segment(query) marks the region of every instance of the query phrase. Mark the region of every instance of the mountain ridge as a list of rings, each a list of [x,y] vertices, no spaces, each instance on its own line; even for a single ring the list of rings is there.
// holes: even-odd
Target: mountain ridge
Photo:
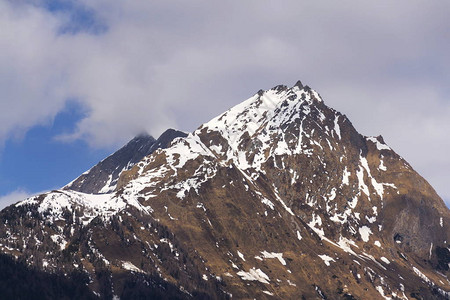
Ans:
[[[142,133],[134,138],[121,148],[109,156],[68,184],[63,188],[85,193],[100,194],[110,193],[114,191],[121,173],[127,170],[146,156],[149,155],[159,148],[166,148],[174,138],[188,135],[183,132],[172,129],[167,129],[156,141],[153,137],[146,133]]]

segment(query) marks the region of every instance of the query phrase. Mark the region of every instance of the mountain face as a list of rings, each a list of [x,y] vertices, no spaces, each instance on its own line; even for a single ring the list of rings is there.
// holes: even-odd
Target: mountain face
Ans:
[[[112,192],[116,189],[117,182],[122,172],[129,169],[143,158],[160,148],[164,149],[169,145],[172,140],[178,137],[187,137],[186,133],[168,128],[156,141],[152,136],[145,134],[137,136],[123,147],[105,159],[64,187],[66,189],[91,194],[103,194]]]
[[[121,167],[117,177],[110,177],[114,168],[104,167],[106,177],[93,176],[92,183],[83,187],[83,175],[66,188],[27,199],[0,211],[0,250],[46,273],[85,274],[88,279],[86,284],[99,298],[212,299],[233,298],[242,299],[448,299],[450,295],[449,267],[450,253],[448,245],[450,214],[444,203],[429,184],[402,158],[386,145],[382,137],[366,137],[359,134],[345,116],[325,105],[318,93],[299,82],[293,87],[279,86],[257,94],[203,125],[187,136],[174,139],[166,149],[159,148],[128,167]]]

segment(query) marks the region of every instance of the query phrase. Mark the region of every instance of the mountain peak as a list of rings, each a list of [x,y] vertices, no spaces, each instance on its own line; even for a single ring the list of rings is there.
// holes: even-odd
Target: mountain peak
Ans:
[[[168,147],[171,141],[178,137],[183,137],[188,134],[172,129],[167,129],[156,141],[152,136],[145,132],[138,135],[117,151],[100,162],[89,170],[84,173],[64,188],[76,191],[93,194],[101,194],[113,192],[116,188],[121,173],[129,169],[144,157],[153,153],[156,149]]]
[[[303,85],[301,81],[299,79],[294,86],[300,88],[298,89],[303,89],[304,86]]]
[[[134,295],[141,295],[134,286],[161,291],[172,290],[159,284],[164,281],[174,286],[189,298],[208,298],[267,299],[318,298],[374,299],[401,298],[444,299],[449,297],[450,229],[450,213],[433,188],[379,137],[362,137],[345,116],[324,104],[318,93],[298,83],[291,88],[281,85],[258,93],[203,125],[188,135],[173,139],[177,132],[169,129],[147,148],[135,143],[104,160],[99,170],[108,162],[127,162],[125,170],[121,166],[114,193],[95,195],[68,190],[60,190],[33,197],[2,211],[0,221],[0,249],[44,270],[81,271],[88,275],[89,288],[105,298],[112,292],[125,299],[130,286]],[[129,151],[140,154],[139,161],[114,159],[127,156]],[[142,157],[146,148],[152,153]],[[159,144],[163,149],[154,151]]]
[[[206,236],[216,236],[217,246],[224,240],[224,247],[231,253],[236,253],[235,244],[239,244],[238,255],[243,262],[234,260],[227,270],[237,269],[237,275],[242,278],[264,278],[259,281],[264,284],[284,273],[260,273],[259,262],[245,263],[243,258],[254,257],[263,262],[265,257],[283,257],[284,253],[306,253],[310,248],[312,257],[318,253],[327,268],[325,272],[343,272],[338,278],[351,271],[357,283],[352,290],[355,295],[361,283],[358,272],[365,273],[370,282],[365,288],[374,291],[358,298],[373,298],[373,292],[390,291],[392,295],[402,293],[403,288],[398,288],[398,273],[416,283],[406,289],[413,289],[422,279],[413,279],[408,272],[421,274],[425,267],[417,265],[413,268],[409,265],[414,258],[434,259],[433,265],[444,266],[437,261],[444,260],[429,250],[437,247],[447,254],[448,227],[444,228],[449,216],[448,210],[432,188],[399,156],[378,137],[365,137],[359,134],[345,116],[324,104],[318,93],[308,87],[278,85],[270,90],[262,91],[201,126],[186,138],[178,140],[169,148],[144,160],[127,174],[127,181],[123,182],[121,193],[131,199],[139,196],[163,219],[182,236],[190,234],[176,225],[180,219],[194,226],[186,215],[190,202],[202,210],[193,212],[192,218],[198,218]],[[331,263],[349,259],[350,270]],[[411,226],[411,224],[426,224],[430,220],[441,220],[432,222],[433,226]],[[266,221],[275,227],[273,233],[264,225]],[[201,252],[210,259],[212,248]],[[319,283],[323,275],[319,271],[314,280]],[[308,269],[320,268],[314,263],[309,263]],[[277,224],[278,217],[290,225]],[[381,281],[385,283],[384,287],[373,285]],[[214,272],[225,272],[217,265]],[[320,286],[329,289],[329,281]],[[273,236],[277,237],[275,243],[269,242]],[[425,276],[434,276],[432,270]],[[280,232],[287,233],[282,239]],[[298,260],[294,254],[290,259]],[[352,271],[353,267],[362,271]],[[403,286],[410,284],[402,281]],[[440,295],[446,295],[442,289]]]
[[[324,124],[327,117],[334,119],[341,117],[326,109],[321,98],[314,90],[304,88],[300,89],[298,85],[288,89],[285,85],[279,85],[271,89],[256,94],[252,97],[230,109],[221,115],[204,124],[194,132],[214,154],[227,160],[231,159],[242,168],[259,168],[260,163],[267,159],[268,151],[275,153],[285,153],[298,154],[303,151],[300,146],[302,137],[306,132],[302,127],[303,123],[314,121],[317,125]],[[214,132],[224,140],[216,145],[202,137],[210,132]],[[285,137],[286,128],[291,128],[291,135],[296,136],[282,142]],[[328,127],[318,128],[318,130],[331,130],[339,125],[332,123]],[[252,153],[250,161],[246,158],[249,153],[249,146]],[[246,145],[250,139],[254,146]],[[222,151],[217,151],[219,146]]]
[[[142,139],[152,139],[154,140],[153,136],[151,136],[148,132],[144,131],[145,132],[142,132],[136,135],[131,141],[133,140]]]

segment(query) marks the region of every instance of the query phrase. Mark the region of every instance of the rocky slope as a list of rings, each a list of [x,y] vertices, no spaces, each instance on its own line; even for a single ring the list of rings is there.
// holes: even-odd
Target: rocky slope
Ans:
[[[172,140],[178,137],[187,137],[186,133],[172,129],[168,129],[156,140],[148,134],[144,134],[137,136],[116,152],[109,156],[68,184],[64,189],[69,189],[75,191],[91,194],[103,194],[112,192],[116,189],[117,182],[122,172],[129,169],[143,158],[160,148],[164,149],[169,145]]]
[[[25,200],[0,212],[0,250],[46,272],[81,273],[88,275],[88,287],[101,298],[158,297],[176,298],[299,299],[447,299],[450,291],[449,271],[450,255],[448,246],[450,213],[433,188],[379,137],[364,137],[356,131],[346,116],[326,106],[317,92],[298,82],[294,87],[278,86],[267,91],[262,91],[202,126],[186,137],[174,139],[168,148],[156,150],[120,174],[114,192],[98,195],[69,190],[59,190]]]

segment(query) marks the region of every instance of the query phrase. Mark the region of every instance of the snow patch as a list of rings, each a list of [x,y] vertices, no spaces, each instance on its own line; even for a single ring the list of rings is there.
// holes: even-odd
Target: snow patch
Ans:
[[[277,258],[280,262],[282,265],[286,266],[286,262],[283,258],[283,253],[278,253],[272,252],[270,253],[266,251],[261,252],[264,258]]]
[[[54,234],[56,235],[51,235],[50,237],[55,244],[59,245],[60,249],[60,250],[64,250],[66,245],[67,245],[67,242],[62,235]]]
[[[313,213],[312,218],[312,219],[308,224],[308,226],[322,238],[325,236],[324,230],[321,228],[317,228],[316,225],[320,226],[322,225],[322,221],[320,216],[315,216]]]
[[[122,261],[122,267],[127,270],[134,272],[142,273],[146,273],[144,271],[137,267],[135,265],[128,261]]]
[[[390,297],[385,296],[385,294],[383,288],[381,286],[377,286],[376,289],[384,299],[389,300],[393,299]]]
[[[390,264],[390,261],[385,257],[380,257],[380,261],[381,259],[384,263],[389,264]]]
[[[369,241],[369,237],[372,232],[370,228],[366,226],[363,226],[359,228],[359,233],[361,237],[364,242],[368,242]]]
[[[364,181],[364,173],[362,168],[360,166],[356,174],[358,179],[358,184],[360,191],[364,192],[368,197],[369,195],[369,190],[367,186]]]
[[[335,260],[329,256],[324,254],[325,255],[317,255],[324,261],[325,265],[330,266],[330,262],[335,262]]]
[[[101,194],[110,193],[114,191],[116,187],[115,185],[111,185],[112,181],[113,174],[110,174],[108,178],[108,179],[105,184],[99,192]]]
[[[257,269],[253,268],[249,270],[249,272],[242,271],[242,270],[236,273],[241,277],[242,280],[253,281],[258,281],[262,283],[268,284],[270,280],[268,276],[260,269]]]
[[[378,168],[383,171],[386,171],[387,169],[385,165],[384,167],[384,163],[382,159],[380,159],[380,164]]]
[[[274,210],[274,205],[271,201],[266,198],[263,198],[261,201],[262,203],[268,206],[273,210]]]
[[[339,115],[336,115],[334,121],[334,130],[336,133],[340,141],[341,137],[340,127],[338,123],[339,117]]]
[[[376,144],[377,149],[381,151],[382,150],[393,150],[385,144],[382,143],[378,141],[376,137],[366,137],[366,139],[370,141],[375,144]]]
[[[419,270],[415,267],[413,267],[413,271],[424,281],[429,284],[433,284],[432,283],[429,278],[425,275]]]
[[[244,261],[246,261],[243,254],[239,251],[237,251],[238,256]]]
[[[350,245],[354,246],[354,247],[358,248],[358,247],[355,242],[344,237],[340,236],[337,246],[339,247],[346,252],[351,254],[355,256],[357,256],[357,254],[351,249]]]

